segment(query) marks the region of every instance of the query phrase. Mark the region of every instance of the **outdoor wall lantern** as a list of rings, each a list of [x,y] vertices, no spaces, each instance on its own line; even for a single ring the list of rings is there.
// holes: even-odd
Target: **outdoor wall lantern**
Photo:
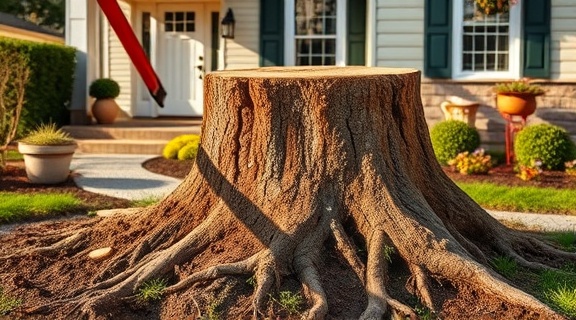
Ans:
[[[232,9],[229,8],[225,16],[221,22],[222,26],[222,32],[221,34],[222,38],[230,39],[234,39],[235,21]]]

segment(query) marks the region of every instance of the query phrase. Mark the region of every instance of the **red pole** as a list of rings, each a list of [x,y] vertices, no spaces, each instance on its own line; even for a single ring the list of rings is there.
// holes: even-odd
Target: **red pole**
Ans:
[[[97,0],[102,10],[119,39],[155,101],[163,108],[166,93],[160,80],[151,65],[142,47],[123,13],[116,0]]]

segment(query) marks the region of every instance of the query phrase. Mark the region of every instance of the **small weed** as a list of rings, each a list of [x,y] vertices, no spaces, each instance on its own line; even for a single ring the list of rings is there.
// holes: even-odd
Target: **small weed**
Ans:
[[[6,315],[10,313],[10,312],[22,304],[22,303],[21,299],[14,298],[9,296],[4,293],[4,288],[0,286],[0,316]]]
[[[502,275],[507,278],[509,278],[515,275],[517,271],[518,267],[516,261],[509,257],[501,256],[494,259],[493,258],[492,264],[496,270],[498,272]]]
[[[96,217],[97,215],[97,211],[89,211],[87,214],[88,217]]]
[[[18,152],[19,151],[13,150],[8,150],[7,153],[7,159],[5,160],[12,161],[23,160],[23,155]]]
[[[144,207],[158,203],[158,202],[162,199],[154,196],[151,196],[146,198],[132,201],[131,204],[132,207]]]
[[[540,293],[552,306],[562,311],[571,317],[576,317],[576,273],[573,272],[576,267],[572,264],[567,264],[561,271],[547,270],[540,274],[539,281]]]
[[[252,286],[252,287],[256,287],[257,283],[255,276],[252,276],[246,280],[246,283]]]
[[[384,256],[389,263],[393,262],[392,261],[392,256],[395,252],[395,248],[393,246],[389,246],[385,245],[383,249],[384,253]]]
[[[222,312],[221,307],[221,303],[222,303],[221,299],[219,299],[212,301],[207,307],[206,312],[205,314],[200,316],[199,320],[217,320],[221,319],[221,314]]]
[[[144,282],[138,290],[137,296],[139,299],[144,301],[157,300],[161,299],[162,293],[165,288],[166,288],[167,284],[166,280],[162,279],[151,279],[151,280]]]
[[[419,305],[415,307],[414,310],[418,316],[420,320],[434,320],[438,319],[434,312],[429,309],[429,308]]]
[[[275,302],[280,305],[282,309],[286,311],[290,314],[296,314],[300,313],[300,309],[303,303],[303,297],[298,293],[294,293],[290,291],[283,291],[279,293],[279,298],[277,299],[271,296],[271,299]]]
[[[576,287],[569,288],[569,287],[565,285],[552,290],[545,292],[546,298],[553,304],[561,310],[571,317],[576,317]]]
[[[567,231],[565,232],[559,232],[551,233],[550,236],[551,240],[558,244],[559,245],[566,250],[573,251],[576,249],[576,232]]]

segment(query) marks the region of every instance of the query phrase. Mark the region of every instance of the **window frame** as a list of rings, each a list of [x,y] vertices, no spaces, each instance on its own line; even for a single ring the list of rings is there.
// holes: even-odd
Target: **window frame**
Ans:
[[[311,39],[318,39],[319,35],[314,35],[307,37],[297,36],[295,33],[295,0],[285,0],[284,17],[285,17],[284,40],[284,64],[287,66],[296,66],[296,39],[310,38]],[[347,7],[346,0],[336,0],[337,9],[336,14],[336,35],[334,36],[325,37],[321,36],[324,40],[326,38],[335,39],[336,43],[335,48],[336,46],[335,66],[345,66],[347,59],[347,28],[346,17]]]
[[[462,52],[463,44],[463,20],[464,0],[456,0],[453,2],[452,19],[453,26],[452,37],[452,79],[459,80],[494,79],[516,79],[520,77],[521,73],[522,39],[522,0],[510,7],[509,18],[509,55],[508,59],[509,71],[467,71],[463,70]]]

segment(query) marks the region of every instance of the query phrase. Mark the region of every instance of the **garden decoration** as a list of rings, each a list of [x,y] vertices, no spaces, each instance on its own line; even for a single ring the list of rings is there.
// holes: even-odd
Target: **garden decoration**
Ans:
[[[510,6],[516,4],[519,0],[475,0],[478,7],[484,14],[488,15],[492,15],[504,13],[508,12],[510,10]]]

